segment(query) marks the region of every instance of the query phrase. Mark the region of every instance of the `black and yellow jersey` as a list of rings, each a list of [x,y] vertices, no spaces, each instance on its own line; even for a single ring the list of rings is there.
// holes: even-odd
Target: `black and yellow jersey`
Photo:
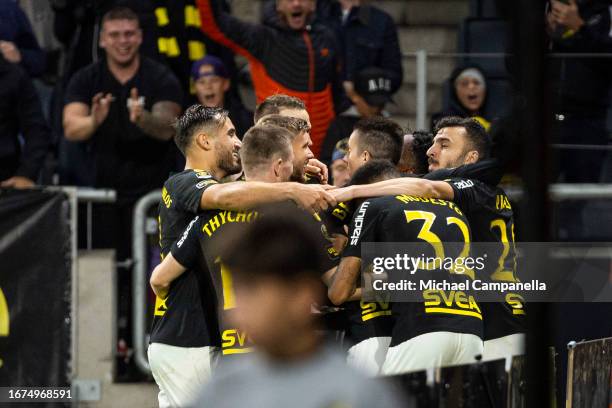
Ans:
[[[421,243],[424,253],[414,254],[418,256],[440,256],[439,249],[441,241],[441,250],[446,250],[444,257],[456,258],[468,254],[453,253],[458,247],[469,248],[464,245],[454,245],[448,250],[443,243],[467,243],[472,241],[467,219],[455,203],[437,199],[431,199],[402,195],[376,198],[364,201],[357,209],[351,223],[349,241],[343,253],[343,257],[362,257],[361,246],[364,242],[399,243]],[[458,291],[424,290],[419,295],[419,302],[396,302],[391,305],[392,315],[394,319],[391,346],[396,345],[416,336],[430,332],[443,331],[472,334],[482,337],[482,314],[479,305],[471,294]],[[463,282],[467,275],[454,274],[444,269],[423,270],[428,279]],[[383,312],[385,304],[380,304],[374,312]]]
[[[201,275],[189,270],[172,282],[166,299],[156,298],[150,341],[181,347],[201,347],[219,344],[215,308],[216,302],[210,300],[212,290],[209,282],[200,280]],[[206,188],[218,182],[207,171],[188,169],[174,175],[167,180],[163,187],[158,219],[162,257],[169,253],[173,243],[177,241],[194,216],[199,212],[201,197]]]
[[[239,225],[254,221],[260,214],[256,211],[206,210],[193,219],[180,238],[172,247],[171,252],[174,258],[187,269],[195,271],[201,275],[200,280],[210,280],[214,289],[218,318],[222,355],[241,354],[251,352],[251,344],[246,335],[231,325],[231,313],[235,306],[235,300],[232,275],[229,270],[224,264],[218,253],[219,247],[215,242]]]
[[[472,246],[474,256],[485,255],[481,251],[487,251],[484,271],[486,276],[480,276],[482,280],[513,282],[519,281],[516,275],[516,255],[514,235],[514,221],[513,212],[509,199],[503,190],[473,179],[454,178],[447,181],[454,190],[454,201],[465,214],[470,224],[474,242],[493,243],[499,243],[498,249],[491,254],[492,246],[481,247],[477,245]],[[487,340],[524,332],[525,322],[525,301],[518,293],[505,293],[503,302],[497,303],[486,302],[482,304],[484,319],[484,338]]]
[[[232,275],[230,271],[224,264],[218,253],[219,246],[214,242],[231,233],[231,229],[235,228],[241,224],[249,223],[260,217],[260,212],[256,210],[240,211],[216,210],[209,210],[201,213],[191,222],[182,235],[172,247],[171,252],[174,258],[183,266],[204,275],[199,278],[203,281],[210,280],[214,289],[217,306],[222,356],[251,352],[252,346],[246,334],[231,325],[231,313],[235,306]],[[326,254],[322,258],[326,260],[322,273],[336,266],[339,258],[330,241],[325,226],[316,214],[312,220],[320,232],[321,250]]]

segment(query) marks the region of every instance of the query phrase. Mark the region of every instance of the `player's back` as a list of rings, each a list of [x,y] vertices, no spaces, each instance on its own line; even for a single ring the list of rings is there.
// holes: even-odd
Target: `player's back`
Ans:
[[[374,215],[363,228],[373,225],[374,231],[367,239],[373,242],[402,243],[415,243],[409,247],[415,252],[406,255],[422,259],[433,258],[443,260],[469,256],[469,245],[464,244],[471,242],[470,228],[466,217],[455,203],[439,199],[432,199],[403,195],[382,197],[364,202],[356,212],[355,217],[359,217],[361,211]],[[480,308],[473,296],[468,291],[425,289],[416,292],[421,294],[418,302],[395,302],[392,307],[395,320],[391,347],[413,337],[430,332],[440,331],[473,334],[482,338],[482,317]],[[423,262],[414,276],[423,281],[458,283],[465,281],[470,274],[458,273],[452,269],[446,269],[439,263],[428,264]]]

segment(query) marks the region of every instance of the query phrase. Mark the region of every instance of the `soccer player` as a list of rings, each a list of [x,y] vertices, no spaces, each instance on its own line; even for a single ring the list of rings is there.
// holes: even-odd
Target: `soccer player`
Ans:
[[[380,159],[389,160],[392,164],[397,165],[401,157],[403,143],[404,131],[398,124],[391,120],[379,117],[374,117],[361,120],[357,122],[352,133],[349,138],[346,158],[351,175],[362,165],[373,159]]]
[[[231,323],[230,313],[234,306],[231,275],[224,265],[213,245],[214,240],[223,235],[237,224],[250,222],[259,216],[255,210],[233,211],[212,209],[200,213],[188,226],[180,239],[173,245],[170,253],[154,271],[150,280],[152,288],[158,295],[163,296],[170,284],[181,276],[186,270],[193,270],[200,274],[200,281],[212,280],[218,307],[221,338],[221,351],[223,356],[248,352],[250,348],[245,335],[237,330]],[[293,152],[290,145],[288,131],[282,128],[259,125],[250,129],[244,137],[241,153],[246,180],[270,183],[287,181],[292,173]]]
[[[312,130],[310,116],[303,101],[301,99],[283,94],[275,94],[264,99],[256,108],[254,115],[254,121],[256,125],[264,118],[271,115],[276,115],[297,118],[303,120],[307,123],[307,127],[304,129],[307,134],[302,138],[304,143],[301,147],[302,150],[308,149],[309,160],[305,170],[304,178],[308,183],[319,184],[327,184],[329,176],[327,166],[323,163],[315,158],[311,150],[312,144],[311,132]],[[293,181],[303,182],[304,180],[301,178]],[[301,167],[293,169],[299,171]]]
[[[219,184],[217,180],[241,169],[238,152],[241,145],[231,121],[224,110],[195,105],[186,110],[176,123],[175,142],[186,158],[186,170],[169,178],[163,186],[159,217],[161,255],[166,256],[194,215],[205,209],[247,209],[259,204],[290,199],[313,212],[334,204],[333,198],[320,186],[295,183],[274,184],[257,182],[238,182]],[[194,398],[192,394],[209,378],[213,360],[214,348],[219,344],[214,307],[216,302],[210,302],[211,286],[205,282],[200,282],[194,272],[190,271],[174,281],[163,297],[157,297],[148,355],[152,372],[160,389],[160,406],[181,405],[183,401]]]
[[[429,290],[422,292],[422,302],[395,302],[392,306],[394,320],[390,344],[381,369],[383,375],[392,375],[439,366],[473,363],[477,355],[482,355],[482,314],[476,301],[467,293],[459,291]],[[471,243],[470,231],[467,220],[459,208],[452,203],[441,200],[424,200],[419,197],[398,195],[365,200],[357,209],[351,223],[350,240],[342,255],[341,261],[328,292],[330,298],[334,304],[341,305],[353,296],[360,297],[356,288],[362,265],[361,245],[365,242],[422,242],[430,244],[436,257],[445,258],[444,253],[455,258],[458,254],[453,254],[454,248],[445,247],[444,243]],[[386,178],[398,177],[399,173],[392,164],[386,161],[372,161],[359,169],[352,178],[351,184],[366,184]],[[430,270],[420,270],[419,274],[425,273],[425,278],[451,281],[463,279],[465,275],[455,275],[438,266]],[[367,302],[361,301],[369,305],[368,311],[373,314],[384,311],[385,302]]]
[[[509,199],[501,188],[468,176],[455,176],[464,165],[473,166],[486,163],[490,148],[490,140],[484,128],[478,123],[469,118],[449,117],[438,121],[434,143],[428,151],[430,174],[425,176],[434,180],[407,178],[390,180],[367,186],[353,186],[337,193],[336,198],[344,201],[352,198],[404,193],[424,197],[440,198],[453,201],[462,209],[469,221],[475,242],[498,243],[496,254],[488,254],[483,278],[495,281],[516,281],[516,259],[514,239],[514,221],[513,212]],[[488,360],[503,358],[524,353],[524,329],[526,312],[524,299],[519,294],[507,293],[503,302],[494,303],[490,302],[482,303],[484,319],[484,337],[485,341],[483,359]],[[472,245],[473,249],[483,249]]]
[[[231,239],[226,240],[227,247],[221,253],[232,273],[235,291],[236,313],[239,323],[250,335],[256,345],[256,351],[221,367],[198,400],[197,407],[235,407],[256,408],[317,407],[389,408],[407,406],[392,389],[376,380],[370,379],[348,368],[340,355],[332,348],[325,346],[318,317],[311,312],[312,304],[322,302],[324,293],[320,280],[325,254],[321,253],[317,228],[310,222],[312,218],[291,208],[274,208],[243,228]]]

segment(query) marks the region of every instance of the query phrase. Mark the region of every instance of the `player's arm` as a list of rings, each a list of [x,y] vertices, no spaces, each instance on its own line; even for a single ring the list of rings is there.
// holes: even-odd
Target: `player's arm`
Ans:
[[[186,271],[187,268],[180,264],[170,252],[164,259],[153,271],[149,282],[153,291],[158,297],[163,299],[167,297],[171,282],[173,281]]]
[[[392,195],[398,195],[402,194],[430,198],[439,198],[447,200],[452,200],[454,196],[453,188],[447,182],[441,181],[434,181],[417,178],[405,177],[401,178],[392,179],[366,185],[354,185],[332,191],[331,194],[335,197],[337,201],[347,201],[359,198],[363,198]]]
[[[331,279],[331,284],[328,290],[328,296],[334,305],[340,305],[347,301],[355,294],[357,287],[357,282],[361,267],[361,258],[352,256],[342,258],[337,270]]]
[[[146,134],[155,139],[165,141],[172,139],[175,132],[171,125],[175,118],[180,114],[181,108],[178,104],[172,101],[159,101],[153,105],[150,112],[144,109],[140,113],[134,120],[134,123]]]
[[[242,210],[255,207],[264,204],[292,200],[299,206],[311,212],[323,211],[336,205],[336,201],[325,186],[317,185],[309,185],[292,182],[280,183],[250,182],[235,182],[211,185],[201,194],[200,209],[217,209]]]

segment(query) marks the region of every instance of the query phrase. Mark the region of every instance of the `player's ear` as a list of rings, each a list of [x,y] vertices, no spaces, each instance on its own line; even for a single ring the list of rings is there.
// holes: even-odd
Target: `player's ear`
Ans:
[[[474,150],[473,150],[467,153],[464,160],[464,164],[472,164],[478,162],[479,158],[479,154],[478,151]]]
[[[195,143],[200,149],[208,151],[212,150],[212,146],[213,147],[211,138],[208,134],[204,133],[197,133],[195,137]]]
[[[283,162],[282,158],[278,158],[275,162],[273,167],[275,178],[278,180],[280,178],[281,174],[281,170],[283,163]]]
[[[368,161],[372,160],[372,156],[369,151],[365,150],[362,153],[362,159],[364,162],[368,162]]]

